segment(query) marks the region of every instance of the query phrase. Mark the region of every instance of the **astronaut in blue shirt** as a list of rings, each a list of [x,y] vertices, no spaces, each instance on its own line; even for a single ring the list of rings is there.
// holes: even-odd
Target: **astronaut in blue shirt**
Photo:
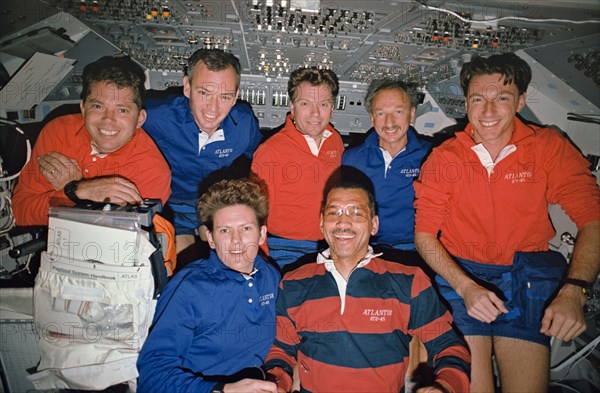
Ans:
[[[274,340],[275,334],[275,308],[280,277],[278,270],[257,255],[259,247],[266,240],[267,230],[265,224],[268,211],[267,195],[258,184],[246,179],[220,181],[214,185],[199,199],[199,214],[208,229],[207,238],[212,250],[208,258],[193,262],[172,277],[158,301],[152,327],[137,361],[139,376],[137,391],[145,393],[180,392],[208,393],[228,391],[241,392],[276,392],[276,384],[265,381],[261,366]]]
[[[365,107],[370,114],[373,127],[362,144],[344,152],[342,160],[342,172],[346,173],[357,170],[367,177],[372,184],[380,219],[379,231],[371,240],[372,244],[385,246],[403,250],[414,250],[414,194],[413,182],[418,178],[420,168],[431,149],[431,143],[417,137],[417,133],[411,125],[414,121],[418,100],[416,87],[398,80],[384,79],[373,81],[368,88],[365,100]]]
[[[143,127],[154,140],[170,165],[172,174],[171,195],[166,207],[175,228],[177,252],[181,251],[196,242],[196,232],[204,239],[205,229],[197,215],[197,199],[210,185],[223,178],[238,178],[247,176],[252,156],[261,139],[258,121],[249,105],[237,99],[241,72],[239,60],[233,55],[217,49],[200,49],[190,56],[186,74],[183,78],[183,94],[166,100],[145,100],[147,119]]]

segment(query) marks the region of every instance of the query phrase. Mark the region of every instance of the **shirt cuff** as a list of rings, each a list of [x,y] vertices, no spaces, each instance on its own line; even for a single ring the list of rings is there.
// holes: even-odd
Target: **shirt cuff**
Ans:
[[[277,387],[282,389],[287,392],[291,391],[292,385],[292,377],[280,367],[276,367],[267,371],[267,373],[272,377],[267,379],[272,381],[276,383]]]

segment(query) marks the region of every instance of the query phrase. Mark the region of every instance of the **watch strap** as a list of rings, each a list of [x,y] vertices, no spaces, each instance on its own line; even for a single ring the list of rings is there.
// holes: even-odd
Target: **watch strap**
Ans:
[[[64,192],[68,199],[75,203],[78,203],[82,200],[78,198],[76,194],[77,187],[79,182],[78,180],[73,180],[65,185],[63,189]]]
[[[568,285],[566,284],[577,286],[581,288],[584,295],[588,296],[591,290],[592,290],[593,284],[584,280],[573,278],[567,278],[563,280],[563,285]]]
[[[211,393],[224,393],[224,388],[225,384],[220,382],[215,384],[210,392]]]

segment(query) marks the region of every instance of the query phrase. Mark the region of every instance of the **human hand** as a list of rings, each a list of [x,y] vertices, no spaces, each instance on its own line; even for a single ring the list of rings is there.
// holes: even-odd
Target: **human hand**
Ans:
[[[259,380],[246,378],[234,383],[225,384],[223,390],[224,393],[249,393],[253,392],[278,393],[277,385],[273,382]]]
[[[542,326],[540,332],[548,336],[553,336],[562,341],[568,341],[574,339],[587,329],[583,311],[583,306],[585,303],[585,297],[580,288],[567,285],[561,289],[555,298],[546,309],[542,321]]]
[[[81,180],[77,187],[76,194],[79,199],[89,200],[97,202],[110,203],[119,205],[132,204],[141,204],[142,198],[136,186],[128,180],[119,176],[108,176],[90,179]]]
[[[57,152],[48,152],[47,154],[37,157],[37,161],[42,174],[48,181],[56,191],[63,189],[66,184],[74,180],[80,180],[82,177],[82,171],[77,161],[62,154]]]
[[[473,318],[486,323],[491,323],[502,313],[508,313],[508,311],[504,305],[503,301],[493,292],[486,289],[472,281],[463,292],[463,297],[467,311],[467,314]]]

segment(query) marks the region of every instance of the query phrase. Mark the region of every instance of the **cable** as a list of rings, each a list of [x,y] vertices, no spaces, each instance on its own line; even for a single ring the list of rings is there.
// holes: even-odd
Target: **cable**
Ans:
[[[26,160],[24,165],[15,174],[4,177],[0,177],[0,234],[10,231],[15,225],[15,220],[13,215],[11,198],[12,194],[12,181],[20,175],[24,166],[28,163],[31,158],[32,151],[29,139],[22,130],[18,127],[16,123],[9,120],[0,118],[0,123],[9,126],[25,137],[26,151]],[[0,175],[3,175],[3,171],[0,158]]]
[[[13,126],[16,131],[23,135],[26,139],[26,143],[27,157],[25,163],[23,167],[28,163],[31,157],[32,150],[31,148],[31,144],[28,137],[25,134],[15,123],[6,119],[0,119],[0,123],[8,124]],[[22,168],[18,172],[12,175],[5,177],[0,178],[0,182],[5,181],[10,181],[16,178],[21,174]]]
[[[15,219],[12,213],[12,205],[11,200],[9,195],[0,195],[0,234],[10,231],[15,225]],[[9,190],[10,188],[10,181],[9,183]]]
[[[29,275],[30,273],[31,275],[30,264],[31,260],[33,256],[33,254],[28,254],[27,257],[26,261],[22,268],[18,270],[15,270],[9,273],[13,276],[13,277],[23,272],[23,271],[27,271]]]
[[[561,381],[565,379],[571,372],[574,366],[580,361],[585,358],[595,350],[600,343],[600,336],[598,336],[584,347],[569,358],[557,365],[549,369],[554,372],[559,372],[566,367],[569,367],[564,377],[563,377],[556,381]]]
[[[569,391],[576,393],[581,393],[580,391],[570,386],[563,383],[553,382],[551,380],[550,385],[551,386],[555,386],[560,387],[564,389],[566,388]]]
[[[568,112],[567,115],[567,119],[569,120],[588,123],[599,124],[600,124],[600,114],[585,114],[585,115],[572,112]]]
[[[482,20],[474,20],[463,17],[457,13],[447,9],[431,6],[421,3],[420,4],[424,7],[428,9],[447,13],[459,19],[464,22],[469,23],[495,23],[504,20],[512,19],[520,21],[537,22],[551,22],[568,23],[577,24],[596,23],[600,23],[600,20],[588,20],[578,21],[563,19],[556,19],[552,18],[548,19],[537,19],[515,16],[508,16],[494,19]]]

